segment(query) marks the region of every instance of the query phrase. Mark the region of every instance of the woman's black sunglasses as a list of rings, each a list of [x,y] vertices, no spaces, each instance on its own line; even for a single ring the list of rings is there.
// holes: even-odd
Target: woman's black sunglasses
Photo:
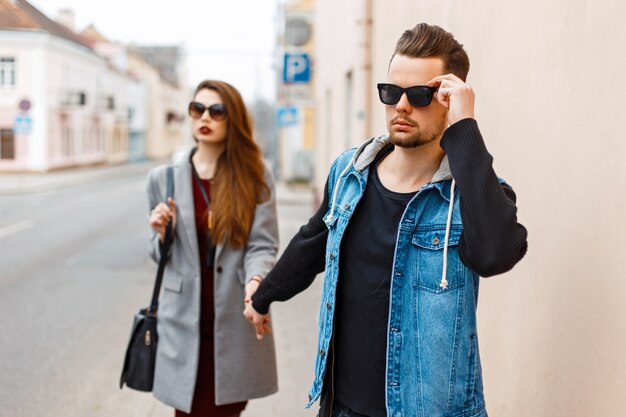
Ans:
[[[438,89],[438,87],[420,86],[415,86],[404,88],[393,84],[379,83],[377,86],[381,102],[387,105],[396,105],[400,100],[403,93],[407,93],[407,98],[410,104],[415,107],[423,107],[428,106],[431,102],[434,94]]]
[[[203,116],[204,112],[208,110],[210,116],[213,120],[217,121],[221,121],[225,119],[227,114],[224,104],[214,104],[207,107],[201,103],[195,101],[190,103],[188,111],[190,116],[194,119],[199,119]]]

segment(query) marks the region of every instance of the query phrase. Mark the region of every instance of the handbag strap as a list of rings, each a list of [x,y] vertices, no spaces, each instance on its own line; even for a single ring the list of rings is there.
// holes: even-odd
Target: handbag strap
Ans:
[[[169,257],[170,248],[173,238],[172,222],[170,221],[166,227],[164,242],[161,247],[159,264],[156,277],[151,303],[147,315],[156,315],[158,307],[158,300],[165,266]],[[173,170],[172,166],[167,166],[166,203],[169,199],[169,197],[174,197],[174,193]]]

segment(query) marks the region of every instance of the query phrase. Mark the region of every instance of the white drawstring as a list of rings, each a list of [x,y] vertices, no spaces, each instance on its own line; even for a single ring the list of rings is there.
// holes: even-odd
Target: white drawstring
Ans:
[[[340,175],[337,180],[333,191],[333,196],[330,213],[326,220],[328,221],[326,222],[332,222],[334,216],[334,212],[336,203],[337,196],[337,192],[341,179],[341,178],[348,170],[352,165],[351,161],[345,168]]]
[[[454,198],[455,182],[453,178],[452,180],[450,194],[450,199],[446,227],[444,243],[443,260],[443,270],[440,285],[441,289],[445,289],[448,287],[447,274],[447,257],[449,237],[451,226],[452,215],[454,203]]]

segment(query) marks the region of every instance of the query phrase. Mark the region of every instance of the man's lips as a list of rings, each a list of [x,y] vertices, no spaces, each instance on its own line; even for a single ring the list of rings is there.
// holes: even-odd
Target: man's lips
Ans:
[[[409,131],[416,125],[404,119],[397,118],[397,119],[392,122],[392,128],[397,131]]]
[[[414,126],[413,124],[405,120],[401,119],[397,119],[393,121],[393,125],[404,126],[410,127]]]

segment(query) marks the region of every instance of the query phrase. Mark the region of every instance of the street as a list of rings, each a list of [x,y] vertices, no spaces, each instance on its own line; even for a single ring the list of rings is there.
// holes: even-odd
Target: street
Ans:
[[[101,179],[69,187],[16,195],[0,195],[0,416],[28,417],[45,416],[84,416],[157,417],[173,415],[173,411],[157,402],[151,395],[127,389],[119,390],[118,382],[132,317],[136,309],[148,303],[156,269],[147,252],[149,232],[145,191],[145,172],[133,172],[128,175]],[[321,283],[319,278],[313,286],[287,303],[273,305],[273,326],[277,343],[280,393],[266,399],[251,401],[243,416],[315,416],[316,410],[303,410],[312,376],[316,347],[317,312]],[[311,189],[289,189],[283,185],[278,190],[281,249],[313,212]]]

